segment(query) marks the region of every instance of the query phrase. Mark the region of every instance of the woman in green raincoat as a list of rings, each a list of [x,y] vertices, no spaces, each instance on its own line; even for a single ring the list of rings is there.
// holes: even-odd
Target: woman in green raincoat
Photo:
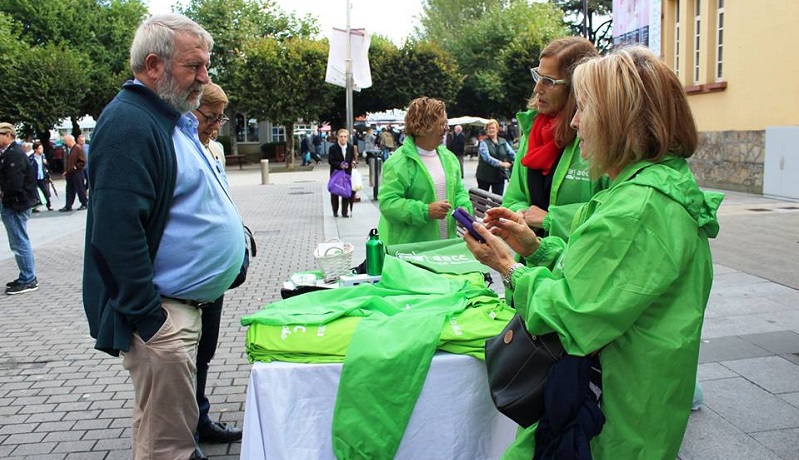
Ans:
[[[531,70],[535,84],[533,96],[528,105],[530,110],[516,114],[522,133],[510,180],[501,206],[521,212],[530,226],[537,229],[540,236],[550,234],[567,239],[570,226],[577,209],[597,192],[607,186],[607,178],[590,180],[587,163],[580,155],[579,141],[570,123],[576,109],[576,104],[571,82],[572,73],[577,64],[584,58],[599,55],[591,42],[581,37],[565,37],[553,41],[542,50],[539,59],[539,66]]]
[[[387,245],[392,245],[452,238],[456,237],[456,226],[450,212],[457,207],[462,207],[471,213],[473,208],[467,192],[462,183],[460,166],[456,156],[443,145],[444,136],[448,128],[448,121],[444,102],[433,98],[423,97],[412,100],[407,110],[405,120],[405,139],[401,147],[394,152],[383,167],[383,178],[378,197],[381,216],[378,227],[381,240]]]
[[[567,353],[581,357],[599,351],[603,389],[601,408],[607,420],[600,434],[590,441],[593,459],[675,459],[678,453],[689,417],[697,367],[701,327],[713,277],[712,262],[708,239],[716,236],[719,229],[716,212],[723,195],[700,191],[685,159],[694,153],[697,143],[696,127],[682,87],[672,70],[645,48],[633,47],[582,63],[574,72],[573,83],[579,108],[571,123],[579,131],[583,152],[593,175],[606,174],[613,180],[609,188],[596,194],[576,215],[568,243],[554,235],[539,240],[520,215],[502,207],[488,211],[484,226],[476,225],[488,244],[481,244],[468,234],[464,237],[476,258],[502,274],[518,311],[532,334],[557,333]],[[533,429],[522,432],[503,458],[531,458],[534,448]],[[526,258],[526,266],[514,262],[504,243]]]

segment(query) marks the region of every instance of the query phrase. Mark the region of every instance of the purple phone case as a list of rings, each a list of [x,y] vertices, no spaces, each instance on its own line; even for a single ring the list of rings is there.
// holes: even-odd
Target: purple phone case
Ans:
[[[486,243],[485,239],[474,229],[472,223],[477,220],[463,208],[460,207],[455,209],[452,213],[453,218],[469,231],[470,234],[481,243]]]

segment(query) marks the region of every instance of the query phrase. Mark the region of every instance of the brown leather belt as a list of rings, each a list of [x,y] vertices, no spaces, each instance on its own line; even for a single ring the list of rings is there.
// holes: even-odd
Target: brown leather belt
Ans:
[[[162,296],[162,299],[167,299],[176,302],[184,304],[199,309],[209,307],[214,303],[211,301],[207,301],[203,302],[194,300],[184,299],[180,299],[166,296]]]

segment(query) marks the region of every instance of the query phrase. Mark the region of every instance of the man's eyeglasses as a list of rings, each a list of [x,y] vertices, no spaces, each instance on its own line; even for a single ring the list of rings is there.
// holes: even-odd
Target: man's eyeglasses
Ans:
[[[227,123],[229,119],[225,114],[213,115],[209,115],[202,112],[198,110],[195,110],[199,113],[205,118],[207,123],[212,124],[219,123],[220,127],[221,126]]]
[[[533,79],[535,83],[541,83],[544,88],[549,89],[554,88],[555,86],[560,84],[565,85],[569,83],[569,79],[561,79],[557,80],[549,77],[541,76],[539,72],[539,68],[535,67],[530,69]]]

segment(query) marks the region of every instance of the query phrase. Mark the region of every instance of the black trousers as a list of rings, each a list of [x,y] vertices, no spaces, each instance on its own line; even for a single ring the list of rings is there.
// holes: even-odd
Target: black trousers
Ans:
[[[330,194],[331,198],[331,203],[334,216],[338,215],[340,204],[341,202],[342,215],[346,217],[352,210],[354,203],[354,191],[350,198],[341,197],[334,194]]]
[[[201,336],[198,345],[196,363],[196,396],[199,412],[198,428],[209,425],[212,421],[209,416],[210,403],[205,393],[209,364],[213,357],[217,348],[224,296],[220,296],[211,306],[202,309],[202,321]]]
[[[37,187],[42,193],[44,195],[47,209],[51,209],[51,196],[50,191],[49,184],[45,178],[41,180],[37,180]]]
[[[489,191],[500,196],[502,196],[504,192],[505,183],[504,179],[499,182],[488,182],[477,179],[478,187],[479,188],[485,191]]]
[[[87,206],[87,201],[84,177],[84,171],[81,170],[66,176],[66,208],[71,208],[74,202],[76,194],[77,194],[78,199],[82,206]]]

